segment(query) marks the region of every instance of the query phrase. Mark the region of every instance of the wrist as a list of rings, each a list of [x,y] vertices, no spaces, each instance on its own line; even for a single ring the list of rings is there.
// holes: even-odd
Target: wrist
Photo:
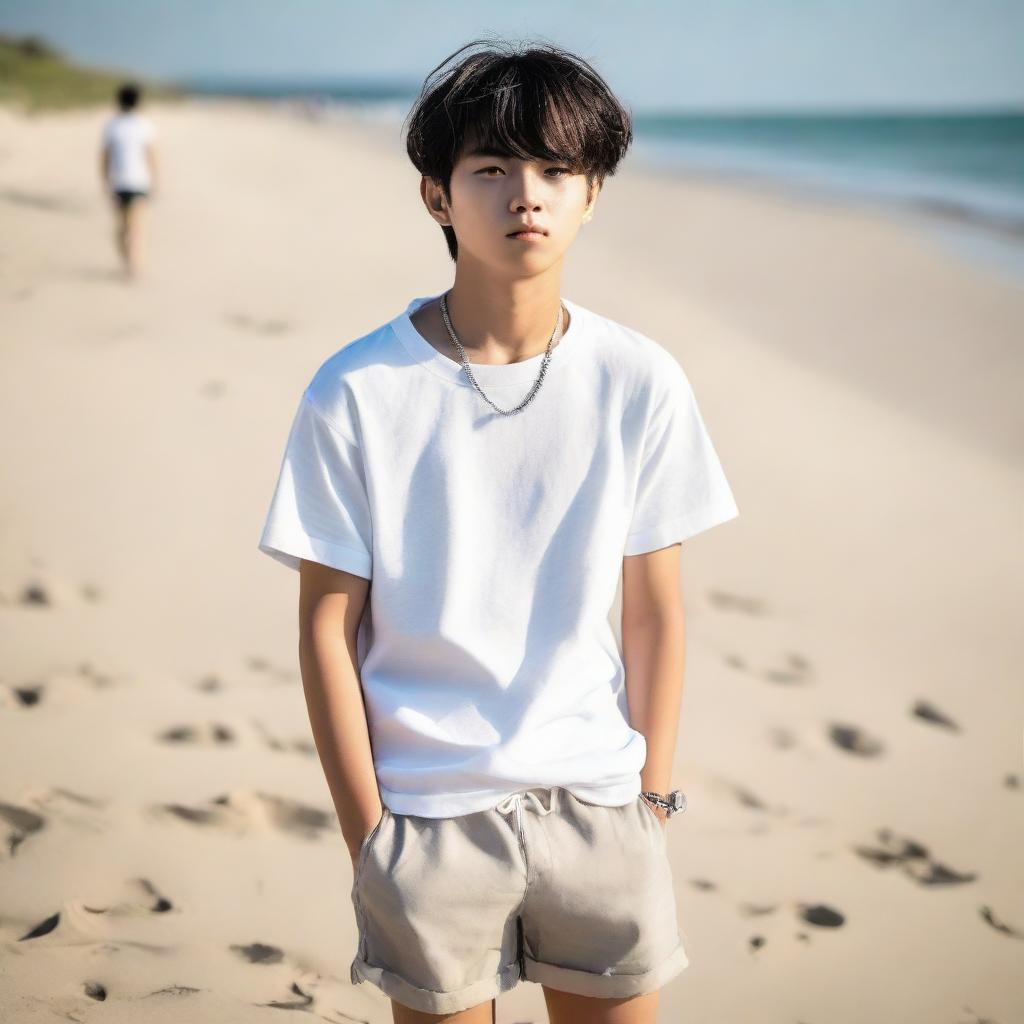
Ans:
[[[685,811],[687,806],[687,800],[685,794],[679,789],[663,791],[653,790],[641,787],[641,795],[659,818],[666,819],[675,814]]]

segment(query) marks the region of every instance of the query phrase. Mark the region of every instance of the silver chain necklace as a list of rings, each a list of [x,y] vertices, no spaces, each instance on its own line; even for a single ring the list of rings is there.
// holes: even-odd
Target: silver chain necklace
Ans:
[[[460,353],[462,365],[472,385],[492,408],[502,415],[512,415],[519,412],[532,401],[542,385],[551,356],[552,349],[562,334],[563,306],[560,299],[558,320],[546,350],[537,379],[524,399],[518,406],[510,409],[503,409],[494,404],[481,389],[474,376],[464,350],[455,333],[448,314],[447,299],[448,291],[441,296],[440,308],[445,325],[452,340]]]

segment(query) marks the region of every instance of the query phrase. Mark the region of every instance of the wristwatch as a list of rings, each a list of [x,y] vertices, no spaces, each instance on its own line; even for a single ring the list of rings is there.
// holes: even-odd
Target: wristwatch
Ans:
[[[670,818],[673,814],[687,810],[687,800],[685,794],[677,789],[667,794],[660,794],[643,790],[641,794],[648,802],[666,809],[666,815]]]

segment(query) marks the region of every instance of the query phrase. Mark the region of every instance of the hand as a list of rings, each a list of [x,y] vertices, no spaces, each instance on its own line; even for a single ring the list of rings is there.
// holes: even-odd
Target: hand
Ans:
[[[668,816],[667,809],[648,800],[644,796],[639,797],[659,821],[662,828],[665,829]]]

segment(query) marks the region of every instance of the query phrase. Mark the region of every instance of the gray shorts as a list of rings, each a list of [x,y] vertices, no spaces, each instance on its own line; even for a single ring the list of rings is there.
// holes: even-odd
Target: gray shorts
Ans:
[[[663,824],[641,796],[619,807],[584,802],[562,787],[537,787],[514,794],[492,808],[456,817],[432,818],[385,811],[360,848],[351,891],[359,933],[357,953],[351,964],[352,984],[369,981],[401,1004],[430,1013],[452,1013],[488,1001],[524,980],[587,996],[623,998],[656,990],[689,964],[678,930],[672,876]]]

